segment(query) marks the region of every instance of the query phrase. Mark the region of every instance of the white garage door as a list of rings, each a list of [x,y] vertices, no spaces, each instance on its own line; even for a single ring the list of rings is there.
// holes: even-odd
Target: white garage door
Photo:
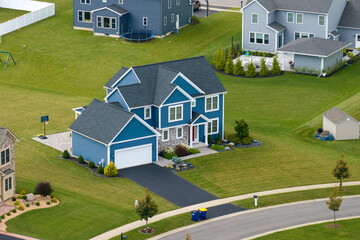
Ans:
[[[144,145],[131,148],[129,148],[118,150],[115,151],[115,166],[119,169],[135,166],[150,163],[152,162],[152,146],[153,145],[149,144],[148,145]]]

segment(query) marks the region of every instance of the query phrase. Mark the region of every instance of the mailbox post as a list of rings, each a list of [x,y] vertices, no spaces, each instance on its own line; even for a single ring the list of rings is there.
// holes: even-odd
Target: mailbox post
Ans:
[[[257,196],[259,195],[255,195],[253,196],[254,198],[255,206],[257,206],[257,201],[259,197]]]

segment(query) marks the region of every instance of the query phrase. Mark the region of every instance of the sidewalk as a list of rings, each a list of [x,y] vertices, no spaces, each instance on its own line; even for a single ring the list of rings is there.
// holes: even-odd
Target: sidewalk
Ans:
[[[337,183],[320,184],[314,185],[302,186],[287,188],[271,190],[246,194],[232,197],[214,200],[182,208],[156,215],[150,219],[152,223],[162,220],[166,218],[189,212],[192,210],[202,208],[208,208],[228,203],[253,197],[253,195],[263,196],[283,193],[301,191],[306,190],[310,190],[326,188],[330,188],[339,185],[338,181]],[[139,220],[122,226],[104,233],[93,238],[90,240],[105,240],[110,239],[124,233],[140,227],[145,225],[145,221]],[[351,186],[360,185],[360,181],[355,181],[351,182],[344,182],[342,186]]]

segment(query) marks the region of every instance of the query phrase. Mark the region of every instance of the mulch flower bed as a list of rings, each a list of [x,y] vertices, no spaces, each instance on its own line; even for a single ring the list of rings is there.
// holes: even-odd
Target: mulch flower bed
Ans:
[[[226,71],[221,71],[217,69],[216,68],[213,64],[212,67],[215,72],[230,76],[234,77],[243,78],[271,78],[279,76],[285,74],[285,71],[281,71],[281,74],[277,75],[271,73],[270,68],[269,70],[269,74],[268,76],[264,76],[264,77],[258,75],[258,71],[254,77],[250,77],[243,75],[245,76],[239,76],[232,74],[228,74],[224,72]]]
[[[145,234],[150,234],[155,233],[155,230],[151,228],[143,228],[139,229],[139,232]]]
[[[165,168],[169,170],[174,173],[180,172],[188,170],[193,169],[196,167],[191,164],[192,163],[187,162],[183,161],[185,162],[182,162],[178,164],[168,164],[168,165],[163,168]]]

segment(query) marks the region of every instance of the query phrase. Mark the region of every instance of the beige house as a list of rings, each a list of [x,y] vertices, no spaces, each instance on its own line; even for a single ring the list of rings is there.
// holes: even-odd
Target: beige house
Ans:
[[[7,200],[15,195],[15,142],[19,140],[17,138],[9,129],[0,127],[0,187],[0,205]]]
[[[339,109],[335,107],[334,107],[323,114],[323,129],[324,131],[328,131],[333,135],[335,140],[348,140],[359,139],[359,122],[348,114]]]

